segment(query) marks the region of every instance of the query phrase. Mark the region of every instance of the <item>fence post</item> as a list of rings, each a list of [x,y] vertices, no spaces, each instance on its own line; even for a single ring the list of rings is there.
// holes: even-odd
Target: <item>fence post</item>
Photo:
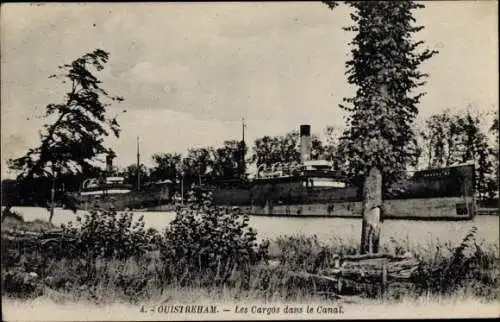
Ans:
[[[374,167],[370,170],[368,175],[365,179],[363,190],[362,214],[363,216],[362,226],[361,247],[360,254],[372,253],[377,253],[379,247],[380,225],[382,201],[382,176],[380,170]]]

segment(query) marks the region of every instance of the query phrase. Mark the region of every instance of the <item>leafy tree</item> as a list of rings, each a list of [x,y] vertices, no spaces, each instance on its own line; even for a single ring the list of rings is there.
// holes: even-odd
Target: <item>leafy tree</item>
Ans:
[[[106,109],[112,102],[121,102],[123,98],[109,95],[102,87],[102,82],[95,76],[96,72],[102,71],[109,58],[109,54],[100,48],[86,54],[70,63],[59,66],[60,74],[55,74],[48,77],[61,79],[63,84],[69,84],[70,87],[63,102],[47,105],[43,117],[49,120],[40,133],[41,146],[30,148],[24,156],[11,160],[9,166],[14,169],[20,171],[18,179],[28,183],[30,179],[47,177],[54,179],[61,175],[82,173],[86,169],[94,167],[92,163],[99,154],[111,153],[111,149],[104,147],[104,138],[111,133],[118,138],[120,131],[116,117],[110,117],[106,115]]]
[[[489,130],[491,132],[495,135],[495,141],[497,145],[497,147],[496,147],[498,150],[498,145],[500,138],[499,136],[500,128],[499,120],[498,115],[493,122],[493,123]]]
[[[298,135],[294,135],[290,133],[284,136],[275,136],[277,137],[266,136],[256,139],[254,143],[253,154],[251,158],[251,162],[255,162],[257,167],[263,164],[270,167],[273,163],[280,162],[300,162],[300,153],[297,147],[298,142],[297,139]]]
[[[181,155],[176,153],[158,153],[151,156],[155,164],[152,168],[150,172],[150,179],[154,181],[167,180],[171,180],[172,182],[176,182],[178,175],[178,166],[181,160]]]
[[[355,25],[343,28],[347,31],[354,31],[356,34],[350,43],[352,58],[346,62],[348,82],[357,88],[355,97],[344,98],[344,103],[339,106],[348,112],[347,126],[341,138],[338,151],[354,184],[360,186],[364,183],[373,183],[373,189],[364,188],[363,217],[361,243],[361,253],[377,252],[379,244],[380,221],[374,220],[370,214],[383,209],[380,189],[387,193],[392,193],[394,188],[399,189],[398,185],[404,178],[405,170],[410,166],[416,165],[420,152],[417,142],[413,124],[418,113],[417,105],[424,93],[416,93],[417,89],[424,84],[423,79],[429,75],[419,72],[419,65],[438,52],[426,49],[422,51],[418,50],[424,41],[413,41],[413,35],[422,29],[422,26],[414,26],[413,10],[425,7],[410,1],[391,2],[387,1],[345,1],[354,10],[350,15]],[[331,10],[339,4],[335,1],[326,1]]]
[[[414,26],[413,10],[424,7],[411,1],[355,1],[346,3],[354,10],[350,16],[355,25],[343,28],[357,33],[351,43],[352,58],[346,62],[348,82],[357,87],[356,96],[344,99],[344,103],[339,106],[350,113],[347,119],[347,127],[342,136],[339,148],[339,154],[344,156],[349,166],[350,174],[360,182],[372,167],[380,168],[384,176],[384,187],[387,188],[403,174],[407,167],[415,163],[418,155],[418,150],[413,125],[418,111],[417,106],[424,93],[416,93],[417,89],[424,84],[423,79],[428,75],[417,70],[421,64],[438,52],[429,50],[418,50],[423,41],[413,41],[413,35],[424,28],[420,26]],[[328,0],[326,4],[332,9],[337,6],[338,2]]]
[[[244,162],[241,158],[241,150],[242,146],[240,141],[234,140],[224,142],[224,147],[217,148],[213,150],[212,155],[212,168],[210,173],[211,179],[234,179],[238,178],[243,179],[245,174],[240,172],[244,167],[240,164]]]
[[[5,180],[1,180],[1,204],[4,205],[9,205],[11,206],[16,205],[20,205],[21,203],[18,184],[16,180],[8,179],[3,179]]]
[[[463,138],[462,158],[461,162],[474,161],[476,164],[476,174],[475,172],[476,189],[481,200],[487,199],[496,189],[495,181],[493,177],[494,173],[493,154],[494,153],[492,148],[489,144],[487,134],[482,131],[481,126],[481,119],[476,115],[472,115],[469,110],[458,125],[461,126],[464,133]]]
[[[138,190],[137,181],[137,177],[138,173],[137,168],[137,164],[131,164],[121,171],[119,172],[119,176],[123,177],[124,179],[124,183],[129,184],[131,184],[134,190]],[[141,185],[145,182],[149,181],[149,172],[145,165],[144,164],[140,164],[139,168],[139,172]]]
[[[256,139],[253,148],[253,153],[250,159],[251,162],[255,162],[258,167],[263,164],[270,166],[276,162],[287,163],[300,162],[300,136],[298,131],[293,131],[284,135],[272,137],[270,136],[266,136]],[[312,135],[311,140],[312,144],[311,155],[311,159],[318,159],[323,157],[326,151],[325,147],[321,141],[316,135]]]
[[[469,110],[465,113],[461,113],[451,114],[448,109],[443,112],[432,116],[427,119],[422,134],[423,142],[425,149],[425,156],[427,160],[428,168],[449,166],[458,163],[475,162],[476,168],[476,189],[481,199],[491,196],[496,190],[494,175],[495,152],[489,144],[487,135],[481,128],[481,116],[475,115]]]
[[[421,133],[423,144],[424,157],[428,168],[444,167],[459,162],[460,156],[460,138],[463,133],[463,120],[457,115],[451,115],[450,110],[443,111],[444,112],[430,116],[425,122],[424,128]]]
[[[203,147],[199,148],[188,149],[187,160],[185,160],[187,167],[186,166],[187,173],[193,182],[202,183],[206,177],[208,173],[212,167],[214,162],[214,153],[213,148],[209,147]]]
[[[499,143],[500,139],[499,136],[500,128],[498,115],[494,120],[492,125],[489,130],[494,136],[494,140],[495,144],[492,151],[493,152],[494,176],[495,180],[494,184],[496,192],[498,192],[500,183],[500,170],[499,153],[500,155],[499,147]]]
[[[334,167],[341,168],[341,159],[338,153],[339,140],[340,138],[339,131],[336,127],[332,126],[327,126],[324,131],[325,136],[325,140],[323,144],[324,150],[324,157],[325,159],[334,163]]]
[[[246,157],[248,150],[248,149],[244,140],[238,142],[237,149],[238,164],[237,171],[237,175],[241,178],[246,180],[247,178],[246,169],[247,171],[246,162]]]

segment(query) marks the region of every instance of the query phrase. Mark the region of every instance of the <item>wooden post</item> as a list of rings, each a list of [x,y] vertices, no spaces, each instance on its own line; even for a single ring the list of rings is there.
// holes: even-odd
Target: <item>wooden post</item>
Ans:
[[[379,246],[380,227],[382,200],[382,176],[380,171],[376,168],[372,168],[365,180],[363,190],[363,207],[362,211],[363,217],[362,226],[361,247],[360,254],[373,253],[377,253]]]
[[[49,218],[49,223],[52,223],[53,215],[54,217],[55,203],[55,185],[56,181],[55,172],[53,168],[52,170],[52,176],[51,195],[50,213]]]

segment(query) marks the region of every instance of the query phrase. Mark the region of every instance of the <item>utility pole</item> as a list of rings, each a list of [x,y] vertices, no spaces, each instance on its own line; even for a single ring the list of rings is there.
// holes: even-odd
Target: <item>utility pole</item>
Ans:
[[[139,141],[139,136],[137,136],[137,190],[140,191],[140,158]]]

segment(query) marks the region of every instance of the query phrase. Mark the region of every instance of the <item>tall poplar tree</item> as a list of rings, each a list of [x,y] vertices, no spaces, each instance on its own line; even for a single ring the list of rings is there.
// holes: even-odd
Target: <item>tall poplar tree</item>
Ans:
[[[437,51],[420,48],[425,42],[414,40],[414,35],[425,27],[414,25],[415,19],[413,15],[414,10],[425,6],[409,1],[354,1],[345,3],[353,8],[350,17],[355,24],[342,29],[357,33],[351,43],[351,59],[346,62],[348,82],[356,86],[357,90],[354,97],[344,98],[344,103],[339,106],[349,112],[346,129],[341,138],[339,153],[345,157],[349,167],[349,171],[355,182],[360,183],[371,167],[376,167],[382,172],[384,179],[384,189],[388,188],[403,174],[407,167],[415,163],[419,152],[414,131],[414,121],[418,113],[418,105],[424,93],[417,90],[424,84],[424,80],[428,75],[419,71],[420,64],[432,57]],[[338,2],[327,0],[326,4],[332,9],[337,6]]]

